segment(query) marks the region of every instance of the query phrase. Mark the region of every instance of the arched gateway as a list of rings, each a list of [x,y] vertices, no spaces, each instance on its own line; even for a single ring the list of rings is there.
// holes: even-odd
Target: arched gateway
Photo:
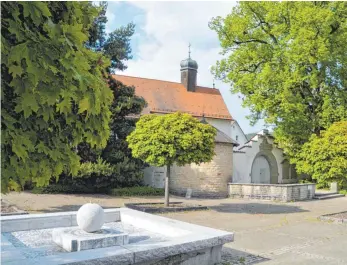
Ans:
[[[251,174],[251,182],[254,183],[262,183],[267,184],[265,183],[270,183],[270,166],[265,156],[259,156],[255,158],[252,165]]]
[[[260,145],[258,150],[260,150],[254,158],[252,165],[251,172],[251,183],[261,183],[278,184],[278,168],[276,159],[272,152],[272,145],[268,143],[267,139],[265,137]]]

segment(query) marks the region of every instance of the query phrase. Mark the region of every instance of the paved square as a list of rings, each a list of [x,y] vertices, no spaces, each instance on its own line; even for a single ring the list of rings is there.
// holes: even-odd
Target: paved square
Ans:
[[[231,199],[206,200],[202,199],[187,199],[172,196],[172,201],[179,201],[210,206],[210,210],[204,211],[170,213],[161,215],[171,218],[214,228],[235,232],[235,241],[230,244],[226,244],[223,253],[223,265],[240,265],[249,264],[272,265],[291,265],[295,264],[306,265],[347,265],[347,224],[337,224],[316,220],[319,215],[347,211],[347,197],[318,201],[319,200],[288,203],[280,203],[264,201]],[[77,210],[83,204],[91,201],[99,204],[105,208],[120,207],[129,202],[162,202],[163,198],[154,197],[136,198],[123,197],[119,198],[103,195],[36,195],[24,192],[20,194],[11,193],[2,197],[22,209],[33,213]]]

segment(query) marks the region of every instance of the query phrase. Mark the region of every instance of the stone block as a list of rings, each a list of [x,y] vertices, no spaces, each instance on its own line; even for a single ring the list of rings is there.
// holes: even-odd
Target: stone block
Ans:
[[[69,252],[79,251],[91,249],[104,248],[114,246],[118,246],[128,244],[129,238],[127,233],[122,233],[114,229],[108,229],[102,228],[100,231],[92,233],[88,233],[76,227],[70,228],[58,228],[53,230],[52,234],[52,238],[54,242]]]
[[[2,220],[1,223],[1,232],[10,232],[14,231],[29,230],[29,224],[28,222],[24,222],[20,220],[7,221]]]
[[[330,191],[333,192],[338,192],[339,191],[338,188],[338,183],[336,182],[332,182],[330,185]]]
[[[28,221],[29,225],[29,229],[40,229],[56,227],[66,227],[71,226],[71,219],[72,219],[70,215],[66,215],[68,216],[49,217],[44,217],[40,218],[32,219]]]

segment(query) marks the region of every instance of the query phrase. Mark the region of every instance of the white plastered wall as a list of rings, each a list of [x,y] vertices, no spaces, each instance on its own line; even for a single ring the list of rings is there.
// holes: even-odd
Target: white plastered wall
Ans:
[[[262,142],[264,138],[256,136],[252,139],[254,140],[249,142],[250,147],[244,147],[238,151],[234,151],[233,158],[233,172],[232,183],[251,183],[251,172],[253,161],[255,157],[259,151],[259,147]],[[272,153],[276,159],[278,170],[278,183],[282,183],[282,166],[281,162],[284,160],[283,155],[283,151],[275,146],[273,145]],[[273,144],[273,140],[268,137],[267,140],[269,144]]]

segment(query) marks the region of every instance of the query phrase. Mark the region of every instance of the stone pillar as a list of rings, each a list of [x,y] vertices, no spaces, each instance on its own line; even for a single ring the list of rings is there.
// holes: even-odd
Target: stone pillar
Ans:
[[[338,183],[336,182],[332,182],[330,185],[330,191],[336,193],[339,191],[338,188]]]

